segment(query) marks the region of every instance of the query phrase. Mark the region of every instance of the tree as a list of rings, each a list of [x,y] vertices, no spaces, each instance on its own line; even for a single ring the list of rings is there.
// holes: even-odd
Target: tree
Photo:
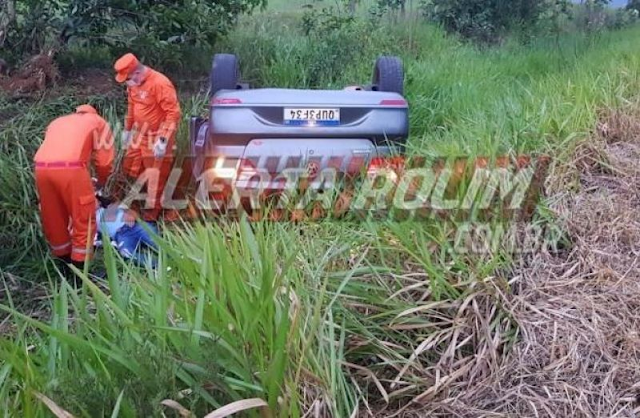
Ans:
[[[634,10],[640,13],[640,0],[629,0],[629,1],[626,7],[627,10]]]
[[[402,18],[406,17],[406,0],[377,0],[377,9],[379,14],[383,14],[387,12],[391,12],[393,20],[397,22],[398,12]]]
[[[3,0],[3,9],[11,10],[13,4],[13,18],[0,20],[0,30],[4,36],[5,47],[27,53],[40,52],[46,42],[62,49],[71,42],[79,42],[91,45],[105,45],[116,48],[136,48],[150,50],[171,44],[202,45],[213,45],[219,35],[224,34],[241,14],[267,4],[265,0],[91,0]]]
[[[597,27],[602,23],[605,9],[610,0],[583,0],[581,5],[572,5],[576,1],[568,0],[421,0],[421,8],[427,17],[439,23],[448,31],[458,33],[467,38],[484,42],[496,42],[508,34],[518,33],[528,39],[535,34],[554,34],[557,38],[564,29],[568,20],[576,19],[585,29],[592,29]],[[631,0],[639,4],[640,0]]]
[[[0,48],[4,48],[6,38],[11,27],[15,23],[16,17],[15,0],[3,0],[0,4]]]
[[[359,2],[359,0],[347,0],[348,4],[348,10],[350,15],[353,16],[355,15],[357,5]]]
[[[592,32],[603,27],[605,23],[605,10],[606,6],[610,3],[610,0],[584,0],[585,11],[586,9],[584,26],[587,32]]]
[[[428,10],[431,18],[443,25],[446,30],[458,33],[465,37],[486,42],[494,42],[507,32],[516,28],[526,30],[537,23],[540,15],[546,8],[548,0],[512,0],[508,1],[498,0],[430,0],[431,6]]]
[[[566,21],[572,17],[570,10],[570,0],[547,0],[547,5],[539,20],[542,24],[544,29],[555,37],[556,46],[560,49],[560,36],[566,26]]]

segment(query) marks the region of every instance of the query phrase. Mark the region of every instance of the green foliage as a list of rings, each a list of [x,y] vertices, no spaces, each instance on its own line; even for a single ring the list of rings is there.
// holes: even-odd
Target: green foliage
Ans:
[[[68,410],[88,416],[109,416],[122,392],[122,401],[130,416],[159,416],[163,399],[177,399],[199,417],[229,402],[256,397],[267,400],[272,417],[299,417],[301,388],[316,391],[319,396],[336,398],[339,402],[326,405],[332,416],[346,416],[353,410],[355,393],[340,370],[345,353],[334,344],[345,335],[324,309],[340,311],[345,308],[334,300],[345,286],[344,275],[331,275],[327,271],[348,248],[336,248],[323,257],[317,252],[325,250],[321,245],[310,245],[304,250],[292,240],[291,232],[242,223],[217,226],[197,224],[167,235],[162,242],[162,263],[159,272],[139,270],[124,263],[109,246],[105,247],[105,263],[114,267],[109,269],[108,293],[83,277],[86,291],[75,294],[64,282],[54,293],[53,302],[55,314],[50,324],[33,320],[4,305],[0,309],[13,314],[16,321],[41,332],[33,340],[35,350],[26,362],[15,346],[0,341],[0,355],[10,364],[9,379],[0,379],[0,403],[5,411],[21,416],[42,416],[43,404],[10,403],[6,394],[17,392],[28,398],[33,390],[45,392]],[[69,323],[68,313],[78,316],[73,325]],[[86,313],[87,305],[93,305],[95,314]],[[19,387],[11,385],[14,380],[21,382]],[[355,332],[357,320],[349,326]],[[345,276],[352,280],[355,271]]]
[[[574,4],[569,0],[521,0],[508,2],[497,0],[486,1],[482,0],[421,0],[421,10],[426,17],[442,25],[447,31],[457,33],[464,38],[486,43],[495,43],[513,35],[523,41],[529,41],[536,36],[557,35],[574,30],[595,32],[607,29],[619,29],[637,22],[637,15],[631,11],[611,10],[607,6],[610,0],[588,0],[581,4]]]
[[[79,69],[96,68],[112,70],[114,59],[113,51],[106,45],[88,47],[77,45],[70,45],[67,49],[61,52],[56,58],[56,62],[60,70],[64,74],[70,74]]]
[[[590,33],[596,33],[605,29],[617,30],[635,23],[638,21],[638,13],[633,7],[633,2],[630,2],[627,8],[623,9],[613,9],[606,7],[610,0],[589,0],[573,8],[573,19],[577,29]]]
[[[303,32],[306,36],[313,35],[325,35],[350,26],[354,24],[356,20],[353,15],[342,15],[336,12],[335,7],[324,7],[320,10],[310,7],[303,14],[301,23]]]
[[[406,6],[406,0],[376,0],[376,5],[379,10],[384,11],[392,11],[403,10]]]
[[[0,48],[7,51],[11,51],[15,54],[39,51],[56,43],[56,37],[57,29],[63,24],[64,18],[61,12],[63,5],[63,1],[14,0],[9,0],[0,4],[0,15],[8,17],[2,21],[0,31],[5,35],[0,37]]]
[[[512,30],[527,30],[537,23],[540,16],[545,10],[548,5],[546,0],[516,0],[512,1],[490,0],[429,0],[423,9],[427,10],[430,18],[443,25],[446,30],[458,33],[467,38],[485,42],[495,42]]]
[[[571,9],[569,0],[549,0],[546,7],[540,15],[538,28],[542,30],[543,33],[549,33],[558,36],[563,32],[566,32],[567,24],[572,18]]]
[[[181,49],[211,48],[219,37],[227,32],[236,21],[238,16],[266,4],[266,0],[223,0],[212,2],[205,0],[183,0],[158,2],[145,0],[128,1],[124,0],[59,0],[48,2],[28,0],[16,0],[17,18],[8,24],[9,31],[4,43],[5,47],[25,53],[34,53],[48,47],[58,49],[73,45],[92,47],[103,45],[109,46],[114,52],[132,51],[145,56],[151,64],[172,55],[179,61]],[[158,54],[167,51],[171,53]]]
[[[637,23],[639,19],[640,13],[637,9],[619,9],[614,12],[607,15],[606,26],[609,28],[617,30]]]
[[[450,347],[460,347],[454,358],[473,355],[474,341],[462,345],[463,338],[482,339],[483,333],[470,334],[471,323],[504,323],[507,318],[498,301],[488,299],[496,314],[494,318],[472,318],[458,329],[460,302],[479,292],[503,260],[500,254],[485,260],[452,252],[450,237],[428,222],[357,224],[325,222],[301,225],[221,223],[180,225],[163,237],[161,268],[157,273],[130,267],[107,247],[104,251],[109,279],[75,293],[55,275],[51,301],[52,318],[32,319],[3,302],[4,323],[16,324],[16,332],[0,337],[0,406],[7,416],[50,416],[33,391],[40,391],[77,416],[108,416],[119,405],[120,416],[160,416],[169,412],[159,402],[172,398],[200,416],[227,402],[256,396],[265,399],[276,416],[302,417],[311,404],[324,416],[352,416],[357,405],[377,405],[381,396],[369,373],[380,379],[395,407],[431,389],[434,379],[426,373]],[[540,38],[525,46],[516,43],[482,51],[457,41],[431,25],[378,27],[356,20],[325,31],[313,29],[304,35],[297,21],[289,27],[263,19],[251,19],[216,48],[239,53],[246,79],[260,86],[309,87],[338,87],[370,80],[373,60],[380,53],[400,54],[405,63],[411,122],[409,152],[427,156],[494,155],[512,152],[544,152],[562,160],[578,139],[588,137],[596,122],[598,107],[620,105],[636,97],[640,65],[637,27],[592,39],[581,34],[562,35],[556,43]],[[78,104],[72,96],[39,103],[1,102],[0,157],[0,230],[4,236],[0,265],[18,275],[25,260],[42,269],[45,250],[40,233],[30,162],[47,122]],[[422,343],[455,332],[462,336],[451,346],[444,339],[418,358],[412,357]],[[205,100],[185,107],[185,117],[207,109]],[[400,391],[389,391],[389,381],[405,368]],[[122,109],[106,109],[112,125],[121,120]],[[347,363],[367,368],[366,377],[348,367]],[[454,309],[435,309],[433,304],[442,302]],[[490,334],[492,347],[500,331]],[[409,268],[408,281],[400,281]]]
[[[256,18],[242,23],[236,30],[233,36],[221,42],[215,50],[223,52],[233,51],[239,56],[243,78],[256,87],[263,86],[321,88],[327,86],[342,88],[344,83],[355,84],[365,84],[371,82],[372,66],[375,59],[379,54],[400,52],[401,47],[389,33],[385,26],[339,14],[330,8],[316,10],[309,10],[304,13],[302,22],[298,20],[288,25],[274,26]],[[289,32],[289,36],[283,37],[283,31]]]
[[[606,19],[607,13],[606,6],[609,2],[609,0],[586,0],[584,3],[577,7],[576,18],[581,28],[582,29],[588,32],[592,32],[600,30],[606,27]]]
[[[635,10],[639,12],[640,12],[640,0],[629,0],[626,7],[627,10]]]

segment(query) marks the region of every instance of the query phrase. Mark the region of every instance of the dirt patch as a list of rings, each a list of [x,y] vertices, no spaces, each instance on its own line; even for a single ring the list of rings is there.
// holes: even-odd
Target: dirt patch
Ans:
[[[76,95],[84,96],[105,95],[105,96],[114,95],[122,96],[124,91],[123,87],[115,82],[113,73],[103,69],[85,69],[77,74],[65,84],[65,88],[75,90]]]
[[[0,303],[14,308],[18,311],[36,320],[47,320],[51,318],[50,299],[50,294],[48,289],[47,282],[37,283],[30,282],[22,278],[6,272],[0,272]],[[0,311],[0,336],[5,337],[15,334],[19,327],[14,318],[5,311]],[[6,296],[10,294],[10,299]]]
[[[636,416],[640,411],[640,211],[640,118],[633,112],[623,114],[611,112],[603,115],[595,137],[577,147],[568,175],[556,182],[558,199],[553,206],[573,245],[565,254],[539,253],[518,262],[510,278],[513,292],[505,305],[520,325],[519,341],[498,368],[486,379],[469,384],[446,399],[439,399],[420,412],[420,416],[504,416],[567,417]],[[568,192],[573,177],[581,187],[575,192]]]
[[[59,71],[53,59],[55,54],[52,50],[48,52],[34,56],[29,59],[15,71],[5,77],[0,77],[0,88],[4,93],[13,98],[17,98],[27,96],[34,93],[41,92],[50,87],[56,84],[60,77]]]
[[[0,74],[0,90],[8,100],[13,101],[28,100],[53,99],[64,96],[73,96],[80,100],[97,95],[118,97],[122,96],[123,88],[115,82],[112,72],[102,69],[87,68],[62,76],[54,60],[54,53],[50,52],[33,56],[15,69],[4,75]]]
[[[52,100],[65,96],[72,96],[80,101],[93,96],[103,96],[117,100],[125,100],[125,88],[115,81],[113,70],[100,68],[86,68],[74,70],[73,73],[62,75],[55,62],[52,54],[41,54],[32,57],[16,69],[5,75],[0,67],[0,94],[10,101],[16,102],[24,100],[28,101],[45,99]],[[207,86],[207,78],[184,79],[172,78],[177,88],[181,99],[188,99],[195,94],[206,92]],[[0,122],[10,120],[13,114],[3,114],[3,109],[0,109]]]

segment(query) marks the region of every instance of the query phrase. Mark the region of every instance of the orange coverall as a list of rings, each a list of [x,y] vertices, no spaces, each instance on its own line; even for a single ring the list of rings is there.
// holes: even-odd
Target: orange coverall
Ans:
[[[152,168],[158,169],[158,181],[149,181],[147,193],[154,202],[153,207],[142,211],[142,218],[147,221],[156,221],[162,209],[162,195],[172,168],[174,156],[173,150],[175,143],[175,138],[181,116],[181,111],[175,87],[167,77],[148,67],[139,86],[127,87],[128,99],[128,109],[125,121],[125,131],[131,131],[133,136],[123,160],[123,170],[126,175],[137,179],[145,170]],[[160,136],[168,140],[167,151],[164,157],[160,159],[156,159],[153,154],[153,147],[156,141]]]
[[[99,187],[103,186],[112,172],[115,152],[112,133],[108,124],[91,105],[82,105],[77,108],[75,113],[57,118],[47,126],[44,140],[34,157],[35,167],[35,181],[40,200],[41,217],[44,233],[53,255],[59,257],[70,257],[72,261],[81,262],[91,255],[95,230],[96,197],[89,168],[92,159]]]

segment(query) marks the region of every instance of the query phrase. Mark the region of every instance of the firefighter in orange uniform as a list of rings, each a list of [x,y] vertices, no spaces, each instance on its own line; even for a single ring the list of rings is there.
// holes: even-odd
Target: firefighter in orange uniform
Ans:
[[[158,169],[151,176],[158,174],[157,181],[147,181],[147,191],[153,202],[152,208],[145,208],[142,212],[143,220],[156,222],[162,210],[162,197],[171,169],[174,157],[175,139],[181,116],[181,111],[175,87],[166,76],[140,63],[136,56],[128,52],[114,63],[116,74],[115,81],[127,84],[128,107],[121,144],[127,149],[123,162],[123,171],[127,176],[136,179],[147,169]],[[168,221],[175,220],[178,213],[174,210],[165,210],[164,219]]]
[[[108,124],[97,112],[95,108],[89,105],[78,106],[76,112],[57,118],[48,125],[43,142],[34,157],[36,188],[39,196],[41,216],[44,233],[53,255],[67,263],[72,263],[80,269],[84,268],[84,262],[92,256],[93,242],[96,229],[96,194],[89,167],[92,161],[97,179],[97,187],[102,188],[112,173],[115,153],[112,132]]]

